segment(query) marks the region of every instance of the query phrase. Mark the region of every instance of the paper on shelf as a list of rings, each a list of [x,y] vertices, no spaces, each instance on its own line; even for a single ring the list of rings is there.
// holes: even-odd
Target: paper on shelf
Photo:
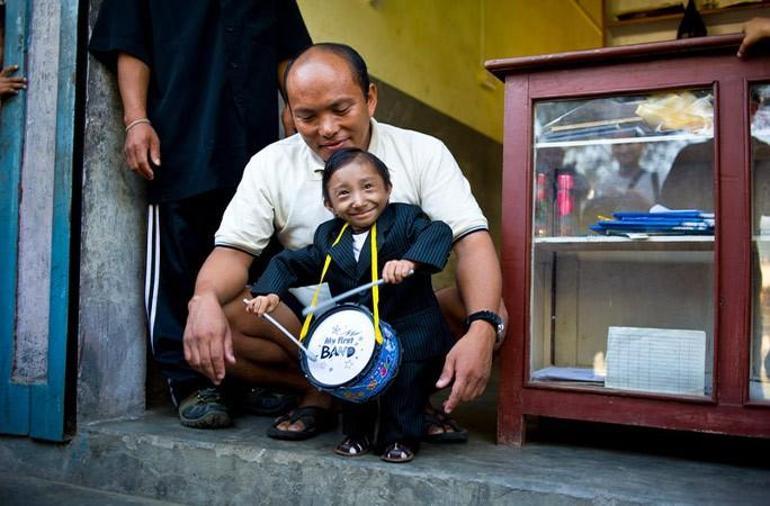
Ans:
[[[692,395],[704,395],[705,379],[706,335],[705,331],[661,328],[623,327],[611,326],[608,333],[607,356],[607,372],[605,387],[625,390]]]
[[[591,368],[569,367],[550,366],[542,369],[537,370],[532,373],[532,381],[579,381],[599,383],[604,383],[605,376]]]

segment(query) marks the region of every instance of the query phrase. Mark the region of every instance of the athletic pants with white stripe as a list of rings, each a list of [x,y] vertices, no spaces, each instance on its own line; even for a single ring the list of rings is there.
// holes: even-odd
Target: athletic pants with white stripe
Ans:
[[[183,349],[183,336],[187,315],[187,304],[193,293],[198,271],[213,248],[214,234],[220,223],[222,215],[235,189],[227,189],[209,192],[182,200],[162,203],[148,206],[147,253],[145,289],[145,301],[151,351],[162,373],[168,381],[174,401],[178,403],[194,390],[212,385],[206,378],[193,370],[185,361]]]

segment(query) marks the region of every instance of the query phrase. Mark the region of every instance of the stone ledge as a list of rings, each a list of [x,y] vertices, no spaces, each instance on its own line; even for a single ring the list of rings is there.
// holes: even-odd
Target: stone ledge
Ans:
[[[78,436],[66,446],[32,442],[24,438],[0,438],[0,463],[6,471],[115,492],[189,504],[518,504],[560,504],[731,503],[737,498],[746,503],[766,504],[770,495],[770,474],[767,470],[605,450],[535,443],[519,448],[498,447],[483,437],[474,437],[467,445],[426,445],[413,463],[404,465],[386,464],[371,454],[354,459],[339,458],[330,451],[340,436],[332,433],[301,443],[275,441],[263,436],[270,419],[254,417],[241,417],[234,428],[217,431],[190,430],[180,426],[170,412],[153,412],[138,420],[105,422],[82,427]]]

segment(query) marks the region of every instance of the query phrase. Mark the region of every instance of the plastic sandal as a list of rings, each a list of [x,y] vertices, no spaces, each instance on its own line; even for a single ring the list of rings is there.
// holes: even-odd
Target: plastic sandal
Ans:
[[[347,457],[357,457],[369,453],[371,446],[368,438],[365,437],[361,438],[347,437],[333,450],[336,454]]]
[[[431,443],[463,443],[468,441],[468,431],[462,427],[452,418],[442,410],[438,410],[430,406],[424,413],[424,432],[423,441]],[[430,432],[431,427],[437,427],[441,428],[441,432],[435,433]]]
[[[336,416],[331,410],[315,406],[305,406],[293,410],[286,414],[279,417],[274,421],[272,426],[267,429],[267,435],[272,438],[276,439],[296,441],[308,439],[326,431],[333,429],[336,424]],[[298,431],[278,429],[278,425],[287,421],[293,424],[299,421],[304,425],[303,429]]]
[[[415,455],[413,451],[409,447],[397,442],[388,446],[381,457],[382,460],[392,463],[404,463],[412,461]]]

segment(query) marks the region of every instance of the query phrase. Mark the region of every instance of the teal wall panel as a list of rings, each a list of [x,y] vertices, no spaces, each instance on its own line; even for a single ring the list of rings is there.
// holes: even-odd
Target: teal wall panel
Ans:
[[[18,219],[20,195],[20,181],[26,112],[25,96],[23,92],[17,96],[4,102],[0,111],[0,241],[2,249],[0,256],[0,432],[11,434],[27,434],[29,430],[29,386],[12,382],[14,351],[18,246]],[[29,3],[24,1],[11,1],[6,4],[6,27],[4,57],[6,64],[19,64],[19,74],[26,75],[26,68],[29,14]]]

